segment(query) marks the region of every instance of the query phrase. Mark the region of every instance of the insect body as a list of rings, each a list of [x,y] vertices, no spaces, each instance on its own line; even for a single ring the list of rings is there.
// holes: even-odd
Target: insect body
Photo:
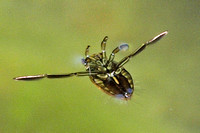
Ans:
[[[85,54],[86,58],[81,60],[84,66],[85,66],[86,70],[85,72],[79,72],[64,74],[55,75],[47,74],[38,75],[30,76],[25,76],[13,78],[16,80],[34,80],[44,78],[64,78],[74,76],[89,76],[90,79],[95,85],[106,93],[112,96],[122,99],[126,100],[130,99],[133,93],[134,89],[134,84],[131,76],[127,70],[123,67],[130,59],[142,51],[147,45],[152,44],[156,42],[169,32],[166,31],[161,33],[152,39],[143,44],[137,49],[129,55],[125,57],[121,60],[118,62],[114,61],[115,55],[117,53],[120,51],[128,49],[128,44],[122,44],[114,49],[111,54],[107,57],[105,48],[107,43],[108,37],[106,36],[101,43],[101,52],[97,54],[89,55],[89,48],[90,46],[88,45],[85,51]]]

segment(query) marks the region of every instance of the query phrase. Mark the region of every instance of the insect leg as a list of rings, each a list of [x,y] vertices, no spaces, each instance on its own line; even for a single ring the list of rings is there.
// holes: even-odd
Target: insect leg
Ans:
[[[108,41],[108,36],[105,36],[102,42],[101,43],[101,47],[103,59],[102,60],[103,64],[105,64],[107,59],[105,58],[107,58],[106,55],[106,50],[105,50],[107,39]]]
[[[120,45],[113,50],[109,57],[109,61],[108,59],[107,64],[108,64],[114,60],[115,56],[115,54],[119,52],[120,51],[124,51],[128,49],[129,48],[128,44],[122,44]]]
[[[132,53],[129,55],[125,57],[118,63],[116,68],[120,68],[121,67],[129,61],[130,59],[131,58],[136,55],[138,54],[145,49],[146,46],[154,43],[158,41],[159,40],[168,33],[168,31],[164,31],[166,32],[163,32],[156,36],[152,39],[143,44]]]
[[[90,45],[89,44],[85,50],[85,56],[88,57],[89,57],[89,49]]]
[[[89,72],[85,71],[87,72],[78,72],[66,74],[62,74],[54,75],[47,74],[47,78],[65,78],[73,76],[89,76],[99,74],[96,72]]]
[[[35,75],[29,76],[24,76],[13,78],[15,80],[32,80],[41,79],[47,77],[47,74],[43,74],[39,75]]]
[[[99,74],[96,72],[74,72],[76,73],[62,74],[55,74],[57,75],[51,74],[44,74],[38,75],[28,76],[24,76],[13,78],[15,80],[35,80],[45,78],[66,78],[74,76],[89,76]]]

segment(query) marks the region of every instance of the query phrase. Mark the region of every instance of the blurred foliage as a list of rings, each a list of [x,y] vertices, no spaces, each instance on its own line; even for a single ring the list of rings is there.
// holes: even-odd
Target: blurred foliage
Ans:
[[[116,133],[120,132],[153,133],[195,133],[200,132],[199,122],[200,124],[200,85],[199,81],[200,77],[200,51],[200,29],[199,25],[200,21],[200,2],[196,0],[191,1],[185,0],[180,1],[176,0],[170,0],[162,1],[158,0],[152,1],[145,0],[141,1],[137,0],[119,0],[115,1],[89,0],[84,1],[60,0],[55,1],[51,0],[0,0],[0,72],[1,76],[0,91],[0,133],[25,132],[23,133],[65,132],[74,133],[78,132],[89,133]],[[90,53],[97,53],[100,49],[100,43],[105,35],[109,36],[107,48],[108,54],[115,47],[123,42],[129,43],[130,48],[128,52],[122,52],[117,55],[116,60],[121,59],[144,42],[165,30],[169,30],[169,34],[155,45],[149,47],[125,66],[127,70],[131,73],[135,83],[135,90],[133,98],[130,101],[126,102],[115,99],[99,91],[90,81],[87,77],[50,80],[46,79],[34,82],[17,82],[12,80],[13,77],[25,75],[48,73],[65,73],[79,71],[85,71],[80,60],[84,55],[84,51],[87,45],[91,45]]]

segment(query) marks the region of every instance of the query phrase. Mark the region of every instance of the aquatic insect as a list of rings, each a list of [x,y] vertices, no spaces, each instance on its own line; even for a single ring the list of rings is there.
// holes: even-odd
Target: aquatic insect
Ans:
[[[155,43],[168,33],[169,32],[165,31],[156,36],[152,39],[146,42],[130,54],[118,62],[114,61],[115,55],[116,54],[120,51],[127,50],[129,46],[127,45],[129,44],[122,44],[115,48],[109,56],[109,59],[106,55],[106,51],[105,49],[108,38],[107,36],[105,37],[101,43],[101,52],[96,54],[90,55],[89,54],[89,48],[90,46],[88,45],[85,51],[85,59],[82,59],[82,63],[85,67],[87,71],[81,72],[77,72],[65,74],[51,75],[53,74],[45,74],[30,76],[25,76],[13,78],[16,80],[33,80],[45,78],[66,78],[74,76],[89,76],[90,80],[100,89],[106,93],[110,95],[121,99],[128,100],[130,99],[133,93],[134,89],[134,84],[131,76],[127,70],[123,67],[131,58],[138,54],[145,49],[146,46]]]

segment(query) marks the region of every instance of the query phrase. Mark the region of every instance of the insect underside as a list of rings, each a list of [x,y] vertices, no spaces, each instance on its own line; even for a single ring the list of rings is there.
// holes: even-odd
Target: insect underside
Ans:
[[[86,71],[82,72],[77,72],[65,74],[51,75],[53,74],[45,74],[30,76],[25,76],[13,78],[16,80],[34,80],[44,78],[65,78],[75,76],[89,76],[90,80],[100,89],[106,93],[112,96],[122,99],[126,100],[130,99],[134,91],[134,84],[131,76],[127,70],[123,67],[130,59],[145,49],[145,47],[158,41],[159,40],[169,32],[166,31],[161,33],[152,39],[144,43],[138,48],[130,54],[122,59],[118,62],[114,61],[115,55],[117,53],[120,51],[124,51],[128,49],[128,44],[122,44],[115,48],[109,56],[110,57],[107,57],[105,47],[106,49],[106,45],[108,38],[106,35],[101,43],[101,50],[103,51],[97,54],[89,55],[89,48],[90,46],[88,45],[85,51],[85,54],[86,58],[81,60],[86,69]]]

